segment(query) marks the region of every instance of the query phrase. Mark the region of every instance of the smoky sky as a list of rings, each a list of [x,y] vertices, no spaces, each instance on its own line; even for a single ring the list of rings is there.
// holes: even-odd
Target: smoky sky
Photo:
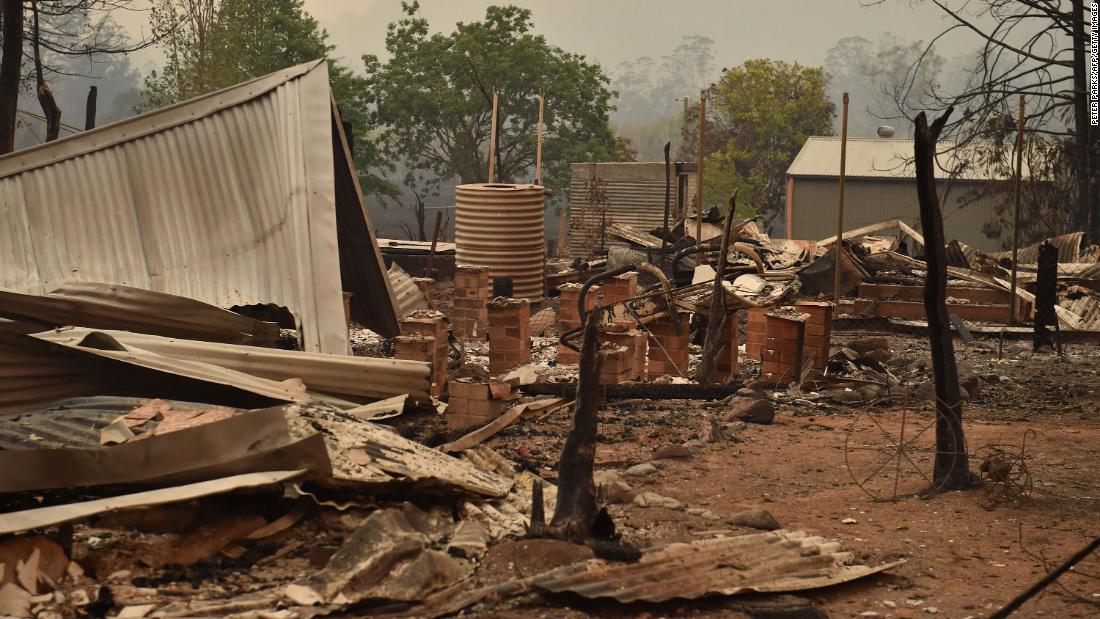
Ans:
[[[610,74],[622,62],[644,56],[659,57],[673,47],[683,34],[705,36],[714,40],[718,67],[737,65],[751,58],[770,58],[817,66],[822,63],[827,50],[843,37],[860,35],[871,40],[888,31],[911,41],[931,39],[949,25],[939,8],[919,0],[887,0],[877,3],[866,0],[515,0],[510,2],[479,0],[420,0],[420,14],[427,19],[435,31],[451,31],[456,22],[479,20],[489,5],[510,3],[532,9],[536,31],[551,43],[599,62]],[[305,7],[330,34],[330,40],[336,47],[335,53],[354,69],[361,70],[360,55],[370,52],[385,57],[386,25],[401,17],[400,0],[305,0]],[[949,58],[976,48],[975,35],[961,32],[937,42],[938,53]],[[117,12],[116,17],[136,39],[148,31],[147,12]],[[134,55],[135,66],[144,70],[159,63],[160,53],[152,48]]]

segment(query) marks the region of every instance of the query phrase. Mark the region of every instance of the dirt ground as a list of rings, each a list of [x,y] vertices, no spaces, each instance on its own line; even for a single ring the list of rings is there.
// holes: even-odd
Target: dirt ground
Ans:
[[[721,418],[724,410],[686,401],[612,402],[601,413],[601,441],[597,451],[597,469],[621,469],[652,460],[656,449],[667,444],[690,444],[697,452],[692,458],[656,460],[658,472],[647,478],[627,478],[635,491],[651,491],[726,516],[752,507],[769,510],[784,527],[840,539],[862,562],[873,564],[904,559],[906,563],[884,575],[803,595],[817,602],[830,617],[981,617],[992,613],[1094,537],[1100,509],[1100,488],[1094,471],[1100,450],[1100,359],[1093,344],[1067,345],[1064,358],[1030,355],[1030,342],[1005,342],[1004,359],[998,361],[995,341],[958,346],[958,357],[984,378],[980,395],[965,405],[966,430],[975,475],[993,445],[1016,457],[1028,431],[1024,460],[1033,485],[1030,496],[1012,498],[994,484],[922,499],[916,497],[932,467],[919,448],[933,431],[923,432],[914,446],[913,463],[890,460],[866,488],[884,500],[876,500],[853,481],[853,474],[862,480],[884,460],[883,452],[856,448],[890,445],[885,433],[898,436],[904,411],[910,437],[933,421],[930,405],[913,401],[851,406],[787,400],[779,403],[773,425],[739,425],[735,440],[704,444],[696,440],[711,417]],[[699,538],[730,529],[682,510],[615,504],[610,510],[625,539],[640,546]],[[1084,617],[1100,615],[1100,558],[1094,555],[1023,608],[1017,616]],[[524,422],[496,436],[487,444],[508,456],[528,463],[550,479],[570,422],[567,410],[541,420]],[[581,615],[623,616],[626,609],[576,600],[529,597],[523,615],[552,617]],[[650,613],[654,616],[728,616],[730,607],[707,602],[689,602],[656,609],[631,608],[625,615]],[[891,336],[891,347],[918,356],[925,350],[917,337]],[[519,616],[499,609],[484,609],[483,616]],[[859,334],[835,334],[838,342]]]

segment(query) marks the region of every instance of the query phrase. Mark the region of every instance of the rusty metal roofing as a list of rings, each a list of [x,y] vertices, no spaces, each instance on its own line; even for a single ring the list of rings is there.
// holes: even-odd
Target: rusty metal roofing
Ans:
[[[694,599],[710,595],[733,595],[752,592],[781,592],[807,590],[847,582],[895,567],[899,562],[876,566],[852,565],[854,557],[851,553],[838,551],[841,543],[797,531],[780,531],[711,539],[690,543],[677,543],[646,554],[637,563],[623,563],[594,560],[560,568],[535,578],[535,587],[552,592],[572,592],[588,598],[612,598],[620,602],[662,602],[675,599]]]
[[[306,350],[343,354],[349,352],[341,291],[353,291],[352,318],[383,335],[397,334],[397,318],[392,294],[329,87],[326,62],[318,61],[300,65],[201,97],[0,158],[0,289],[40,295],[74,282],[105,282],[184,296],[221,307],[267,303],[286,306],[299,321]]]
[[[851,178],[915,179],[915,170],[913,166],[913,140],[909,138],[856,138],[848,137],[846,151],[845,176]],[[810,136],[787,169],[787,175],[794,177],[838,177],[840,168],[840,137],[830,136]],[[969,180],[1002,180],[1006,178],[985,165],[968,164],[966,153],[954,150],[956,142],[943,140],[938,143],[936,179],[946,179],[950,177],[948,171],[962,164],[963,171],[954,178]],[[1024,176],[1030,174],[1024,161]]]
[[[1078,263],[1081,258],[1081,247],[1085,232],[1074,232],[1045,239],[1058,249],[1058,263]],[[1038,249],[1041,243],[1037,243],[1017,249],[1017,259],[1019,263],[1038,263]],[[1011,259],[1012,251],[990,252],[991,257],[998,259]]]

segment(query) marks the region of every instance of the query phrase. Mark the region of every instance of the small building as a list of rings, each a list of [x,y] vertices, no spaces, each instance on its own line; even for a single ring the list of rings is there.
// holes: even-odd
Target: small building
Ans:
[[[664,162],[606,162],[602,163],[572,163],[569,202],[569,246],[572,257],[583,257],[593,254],[605,253],[610,245],[628,245],[622,240],[603,233],[606,226],[614,223],[625,224],[644,232],[648,232],[663,225],[666,187]],[[670,167],[670,222],[674,223],[687,207],[694,205],[697,170],[695,162],[673,162]],[[604,206],[597,204],[589,194],[586,184],[592,173],[602,181]]]
[[[849,230],[891,219],[901,219],[919,231],[920,221],[913,156],[913,140],[909,138],[847,138],[844,213],[844,229]],[[940,196],[945,235],[948,240],[956,239],[976,249],[987,251],[1001,250],[1010,238],[1009,233],[991,238],[985,231],[986,226],[997,218],[997,206],[1010,207],[1011,192],[989,192],[993,185],[1009,180],[985,165],[956,165],[964,159],[951,141],[940,141],[937,171],[937,189]],[[839,137],[811,136],[787,170],[787,197],[785,217],[785,235],[792,239],[820,240],[836,234],[841,141]]]

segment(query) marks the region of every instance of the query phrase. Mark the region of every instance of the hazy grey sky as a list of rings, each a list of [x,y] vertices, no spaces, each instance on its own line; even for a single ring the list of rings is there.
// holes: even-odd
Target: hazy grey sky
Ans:
[[[436,30],[450,31],[456,22],[481,19],[487,5],[512,3],[532,9],[536,30],[554,44],[597,60],[611,73],[619,63],[645,55],[659,57],[674,49],[681,35],[701,35],[715,39],[718,67],[736,65],[749,58],[766,57],[820,66],[826,51],[842,37],[859,35],[872,40],[884,32],[891,32],[906,40],[930,40],[948,24],[936,6],[917,0],[888,0],[876,6],[864,7],[860,0],[510,0],[421,0],[421,13]],[[351,68],[361,69],[360,56],[365,53],[384,55],[384,40],[387,24],[401,17],[400,0],[305,0],[306,9],[327,29],[339,55]],[[940,54],[948,59],[978,46],[975,35],[962,33],[943,40],[938,46]],[[136,38],[148,30],[147,13],[118,14],[117,18]],[[151,49],[134,57],[136,66],[143,69],[159,60],[158,53]]]

